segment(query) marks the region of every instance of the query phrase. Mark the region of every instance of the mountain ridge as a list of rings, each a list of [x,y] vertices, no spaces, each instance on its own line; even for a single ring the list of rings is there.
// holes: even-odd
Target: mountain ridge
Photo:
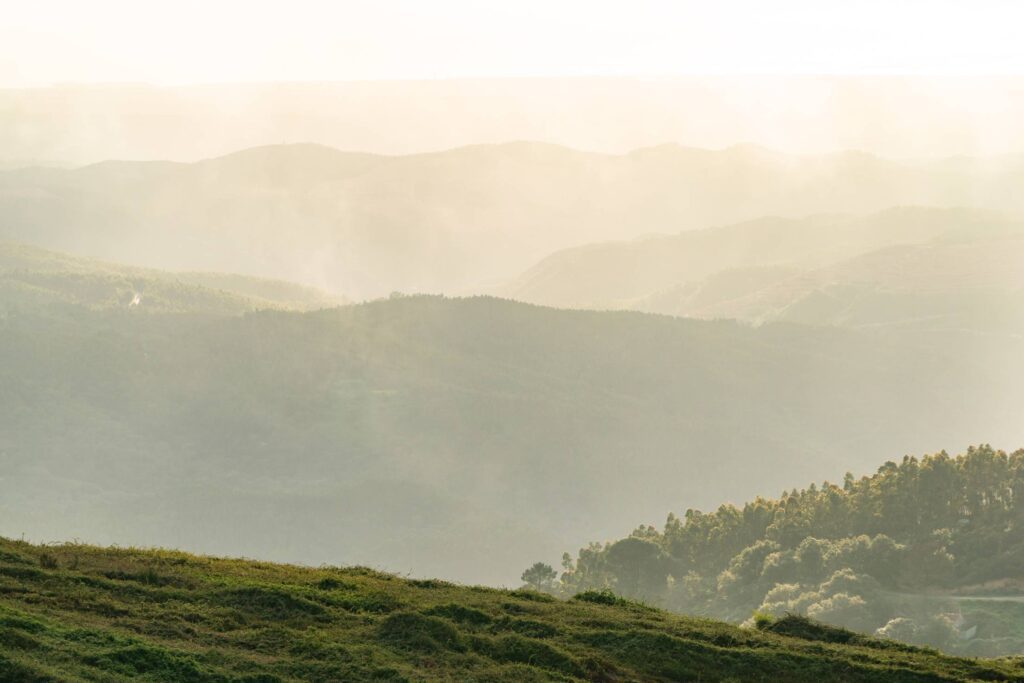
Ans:
[[[895,207],[870,215],[828,214],[798,218],[767,217],[741,223],[620,242],[595,243],[557,252],[534,265],[513,283],[496,291],[505,296],[553,306],[592,308],[622,308],[701,317],[734,317],[754,322],[786,317],[768,303],[796,281],[828,283],[858,270],[857,264],[881,263],[901,249],[917,249],[919,257],[877,272],[873,281],[862,266],[861,284],[887,288],[897,284],[894,276],[918,284],[921,290],[949,288],[940,266],[926,261],[945,259],[945,267],[965,279],[972,273],[991,283],[993,295],[1016,297],[1021,285],[1013,284],[1014,256],[1024,242],[1024,222],[998,212],[961,208]],[[724,286],[732,278],[732,287],[746,287],[748,302],[723,300],[707,308],[687,300],[693,293]],[[793,319],[810,324],[836,324],[828,315]],[[957,250],[980,255],[958,262],[950,255]],[[904,303],[906,316],[914,317],[913,304]],[[1001,282],[988,269],[998,269],[1004,276]]]
[[[1001,211],[1024,211],[1014,192],[1020,172],[998,164],[994,172],[935,163],[910,164],[874,157],[790,156],[744,147],[697,151],[672,145],[621,155],[584,152],[548,143],[518,142],[472,146],[404,156],[367,155],[311,144],[263,146],[187,164],[127,161],[66,170],[4,172],[0,177],[0,237],[109,260],[173,270],[217,270],[290,280],[370,299],[393,291],[463,293],[482,292],[490,283],[513,278],[547,254],[587,242],[624,239],[756,219],[761,216],[880,211],[894,205],[974,206]]]

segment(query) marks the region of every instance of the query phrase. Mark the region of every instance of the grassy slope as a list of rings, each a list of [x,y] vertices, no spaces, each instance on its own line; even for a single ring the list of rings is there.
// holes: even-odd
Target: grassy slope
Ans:
[[[1011,661],[970,661],[800,623],[775,625],[776,630],[798,634],[800,638],[743,630],[716,622],[679,617],[632,603],[561,602],[533,593],[461,586],[435,581],[411,581],[361,568],[306,568],[186,555],[178,552],[105,549],[79,545],[45,547],[0,538],[0,679],[26,681],[71,680],[275,681],[280,680],[585,680],[606,681],[661,680],[838,680],[855,681],[1024,680],[1024,667]]]

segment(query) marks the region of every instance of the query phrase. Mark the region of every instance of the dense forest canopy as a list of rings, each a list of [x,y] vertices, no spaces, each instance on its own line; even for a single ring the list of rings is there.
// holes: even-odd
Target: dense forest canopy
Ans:
[[[742,623],[756,613],[773,617],[795,612],[856,630],[975,655],[1012,654],[1024,648],[1021,567],[1024,555],[1024,449],[1007,454],[984,444],[954,458],[944,453],[886,463],[873,475],[857,478],[848,473],[840,484],[827,482],[788,492],[776,499],[757,498],[739,507],[726,504],[711,512],[688,509],[682,517],[670,514],[663,530],[642,526],[625,539],[581,549],[575,559],[565,554],[561,576],[540,562],[522,575],[528,585],[559,594],[604,588],[684,613],[703,614]]]

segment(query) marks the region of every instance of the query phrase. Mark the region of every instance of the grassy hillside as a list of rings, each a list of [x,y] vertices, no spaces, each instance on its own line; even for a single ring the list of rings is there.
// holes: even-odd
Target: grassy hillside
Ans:
[[[346,299],[320,290],[282,281],[218,273],[175,273],[108,263],[53,252],[22,244],[0,242],[0,311],[69,304],[94,309],[134,309],[140,312],[177,313],[187,312],[232,315],[259,309],[281,309],[308,310],[341,305]]]
[[[1024,405],[1020,340],[982,337],[958,340],[955,346],[796,325],[748,326],[629,313],[563,311],[486,298],[407,297],[308,313],[267,311],[238,316],[186,314],[135,315],[132,311],[64,306],[12,313],[0,320],[0,532],[47,541],[75,538],[107,544],[151,544],[314,564],[365,562],[402,572],[508,585],[528,561],[561,553],[570,538],[612,538],[639,521],[658,521],[670,509],[774,494],[810,476],[820,480],[873,469],[881,454],[962,447],[984,433],[999,443],[1024,442],[1019,416]]]
[[[82,545],[38,546],[0,539],[0,679],[31,683],[47,681],[324,681],[401,680],[516,681],[822,681],[909,681],[1024,680],[1024,667],[1015,662],[954,659],[929,651],[873,640],[799,620],[781,621],[761,631],[745,630],[712,621],[680,617],[594,592],[564,603],[538,593],[459,586],[435,580],[412,581],[362,568],[307,568],[185,555],[181,552],[104,549]]]
[[[76,169],[30,169],[0,172],[0,237],[100,258],[174,270],[225,271],[311,283],[361,298],[385,295],[394,290],[462,293],[510,279],[554,251],[585,243],[722,225],[761,217],[877,211],[898,205],[970,206],[1010,210],[1023,208],[1015,191],[1020,177],[1017,165],[894,162],[862,153],[798,158],[746,145],[715,151],[665,145],[618,155],[588,153],[548,144],[522,142],[457,148],[440,152],[396,157],[348,153],[316,145],[282,145],[252,149],[196,163],[110,161]],[[772,238],[749,243],[758,250]]]

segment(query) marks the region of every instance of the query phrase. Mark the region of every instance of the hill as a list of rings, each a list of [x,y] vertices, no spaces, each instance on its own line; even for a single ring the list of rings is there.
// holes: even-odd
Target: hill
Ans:
[[[715,292],[713,277],[695,287],[694,293],[675,297],[671,291],[653,295],[636,304],[637,309],[712,318],[733,318],[758,322],[783,320],[808,324],[860,327],[901,326],[939,331],[1008,332],[1021,334],[1024,326],[1024,233],[1018,236],[976,240],[938,240],[924,244],[901,245],[880,249],[822,268],[775,277],[780,270],[769,271],[763,283],[748,277],[749,287]],[[740,271],[721,275],[744,275],[750,271]]]
[[[793,613],[807,615],[837,626],[971,656],[1019,655],[1024,649],[1021,559],[1024,555],[1024,504],[1024,449],[1009,454],[980,445],[955,458],[943,453],[885,463],[874,475],[857,478],[848,473],[840,484],[826,482],[771,499],[757,498],[739,507],[724,504],[708,514],[690,508],[682,518],[671,514],[662,532],[645,525],[623,540],[583,548],[575,561],[566,554],[561,579],[542,566],[523,576],[535,586],[560,594],[606,589],[678,611],[741,622],[757,612],[767,619]]]
[[[0,310],[31,309],[62,304],[98,309],[132,309],[149,313],[187,312],[232,315],[259,309],[282,309],[309,310],[340,305],[346,302],[343,297],[287,282],[221,273],[177,273],[112,264],[48,251],[22,244],[0,242]]]
[[[319,569],[193,556],[178,552],[94,548],[85,545],[37,546],[0,539],[0,678],[25,682],[105,680],[204,681],[390,680],[575,681],[788,680],[909,681],[1024,680],[1024,669],[1016,662],[958,659],[798,621],[780,622],[758,632],[711,621],[680,617],[594,592],[564,603],[534,592],[465,587],[434,580],[412,581],[362,568],[323,567]]]
[[[75,169],[33,168],[0,172],[0,237],[87,256],[173,270],[225,271],[302,282],[364,298],[386,295],[393,290],[454,293],[475,292],[513,278],[553,251],[596,241],[621,240],[774,216],[800,216],[824,213],[868,213],[899,205],[969,206],[1012,211],[1024,208],[1017,198],[1021,171],[1014,163],[901,162],[855,153],[801,157],[743,145],[715,151],[665,145],[617,155],[589,153],[534,141],[463,147],[433,153],[387,156],[345,152],[317,145],[281,145],[251,149],[195,163],[109,161]],[[771,222],[753,245],[770,243]],[[554,299],[527,297],[539,302],[563,305]],[[616,296],[644,296],[656,288]]]
[[[1024,284],[1020,277],[1024,246],[1024,224],[1000,215],[978,210],[903,207],[865,216],[827,215],[798,219],[766,218],[744,223],[637,240],[587,245],[558,252],[543,260],[500,292],[513,298],[552,306],[637,310],[705,318],[734,318],[757,322],[782,319],[811,324],[838,324],[861,326],[910,323],[958,329],[1019,329],[1024,320]]]
[[[192,313],[137,315],[134,310],[59,306],[13,311],[0,320],[0,532],[48,541],[78,538],[100,543],[160,545],[315,564],[362,562],[418,575],[509,585],[529,559],[562,551],[568,538],[606,538],[625,531],[624,520],[655,520],[680,503],[699,508],[776,492],[810,476],[821,480],[872,468],[880,453],[965,446],[983,432],[1002,442],[1021,442],[1023,355],[1019,338],[981,336],[918,338],[782,324],[753,328],[733,322],[707,322],[625,312],[562,311],[489,298],[450,299],[420,295],[314,312],[262,311],[239,316]]]

